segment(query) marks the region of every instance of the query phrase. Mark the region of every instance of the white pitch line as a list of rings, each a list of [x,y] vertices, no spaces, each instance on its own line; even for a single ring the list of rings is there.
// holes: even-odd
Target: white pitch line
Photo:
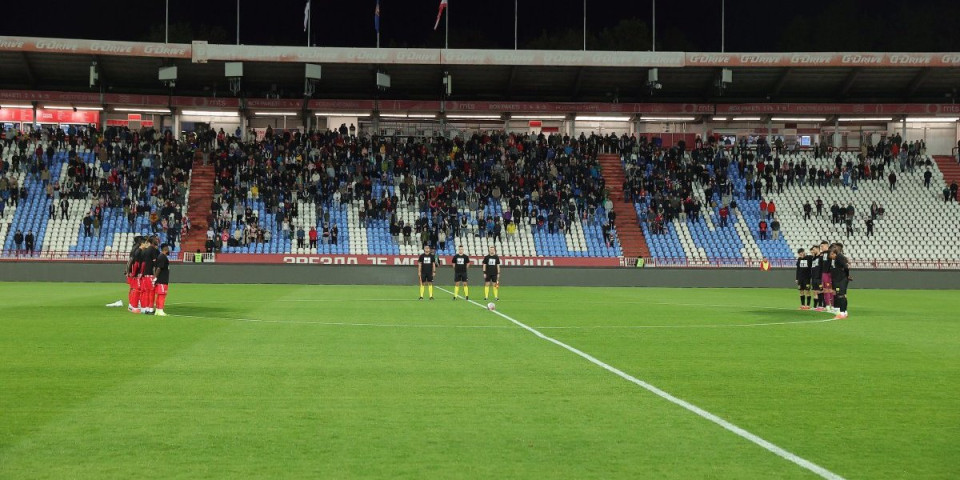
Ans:
[[[202,316],[175,314],[168,314],[169,317],[192,318],[200,319],[221,320],[256,323],[294,324],[305,325],[336,326],[365,327],[396,328],[449,328],[472,329],[512,329],[515,327],[498,325],[453,325],[431,324],[389,324],[367,323],[327,322],[317,322],[257,319],[243,318],[221,317]]]
[[[598,359],[578,349],[551,337],[497,310],[492,312],[540,338],[563,348],[620,377],[652,393],[701,417],[708,420],[780,457],[797,465],[827,480],[844,480],[843,477],[784,449],[720,417],[660,389]],[[482,308],[487,307],[470,299],[468,302]],[[439,290],[452,294],[453,293],[439,287]]]
[[[836,318],[829,318],[820,320],[809,320],[789,322],[774,322],[747,324],[712,324],[690,325],[606,325],[584,326],[537,326],[533,328],[546,329],[562,330],[593,329],[656,329],[687,328],[738,328],[785,325],[825,323],[836,321]]]

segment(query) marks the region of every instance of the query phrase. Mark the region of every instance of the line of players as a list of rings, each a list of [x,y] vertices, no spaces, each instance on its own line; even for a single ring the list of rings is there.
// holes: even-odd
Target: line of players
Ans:
[[[424,252],[418,257],[417,266],[417,278],[419,282],[419,300],[423,300],[425,287],[428,291],[430,301],[434,300],[433,291],[433,286],[438,264],[436,254],[431,252],[431,246],[424,246]],[[490,247],[488,254],[483,258],[481,265],[484,275],[484,300],[488,300],[491,287],[495,300],[499,300],[499,293],[501,269],[501,261],[494,247]],[[451,264],[454,269],[454,287],[453,300],[457,300],[461,285],[464,290],[464,298],[469,301],[468,269],[471,263],[470,257],[465,254],[463,246],[458,246],[456,255],[451,258]]]
[[[798,257],[796,265],[796,280],[800,293],[800,310],[825,311],[836,314],[835,319],[842,319],[847,318],[847,291],[851,279],[848,259],[843,255],[843,245],[839,243],[829,244],[825,240],[818,245],[812,246],[809,255],[802,249],[797,250]],[[811,293],[815,293],[817,297],[812,297]]]
[[[166,316],[164,308],[169,286],[169,260],[168,256],[170,249],[169,244],[160,244],[157,236],[136,237],[127,263],[124,272],[129,288],[128,301],[128,310],[132,313],[154,314],[158,316]]]

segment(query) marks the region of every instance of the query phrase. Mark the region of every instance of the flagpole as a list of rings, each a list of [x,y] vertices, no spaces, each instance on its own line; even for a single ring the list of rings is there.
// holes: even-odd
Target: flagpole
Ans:
[[[312,28],[311,24],[312,16],[312,8],[311,1],[308,0],[307,24],[307,31],[308,35],[307,38],[307,47],[311,47],[311,40]]]
[[[237,4],[236,33],[236,44],[239,45],[240,43],[240,0],[237,0]]]
[[[586,47],[587,25],[587,18],[586,20],[587,12],[587,1],[585,0],[583,2],[583,50],[586,51]]]
[[[656,34],[656,0],[652,0],[652,45],[651,45],[653,53],[656,51],[655,42]]]
[[[445,17],[445,49],[449,49],[449,13],[450,9],[448,4],[446,8]]]
[[[517,34],[518,30],[518,0],[515,0],[515,21],[514,38],[515,42],[514,49],[517,50],[518,48]]]

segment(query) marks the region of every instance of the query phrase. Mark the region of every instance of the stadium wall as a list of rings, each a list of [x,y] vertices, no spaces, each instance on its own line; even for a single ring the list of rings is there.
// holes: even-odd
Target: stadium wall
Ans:
[[[518,286],[691,287],[772,288],[793,287],[794,272],[789,269],[777,269],[766,272],[752,269],[684,268],[546,268],[524,267],[504,270],[502,280],[505,285]],[[410,285],[415,283],[415,267],[283,265],[176,264],[171,268],[172,283],[318,284],[375,285],[385,284]],[[120,289],[122,265],[114,263],[6,262],[0,264],[0,281],[9,282],[98,282],[117,283]],[[860,270],[854,272],[853,289],[960,289],[960,272],[927,270]],[[452,271],[444,268],[438,276],[438,285],[452,285]],[[477,286],[482,282],[479,270],[473,270],[472,283]]]

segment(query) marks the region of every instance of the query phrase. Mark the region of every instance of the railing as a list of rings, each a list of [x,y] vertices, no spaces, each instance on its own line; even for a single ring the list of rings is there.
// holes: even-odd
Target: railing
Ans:
[[[704,268],[761,269],[767,260],[770,269],[794,269],[796,264],[796,259],[750,259],[736,258],[706,259],[702,260],[677,257],[644,258],[638,264],[638,257],[621,257],[618,262],[621,268]],[[24,251],[0,250],[0,262],[74,262],[97,263],[125,263],[128,259],[128,252],[67,252],[61,251],[34,252],[33,256]],[[885,270],[960,270],[960,259],[948,260],[927,260],[917,259],[895,260],[873,259],[851,259],[849,263],[852,269]],[[186,263],[195,263],[195,254],[187,252],[170,253],[170,261],[182,261]],[[216,263],[216,254],[209,253],[202,253],[202,263]],[[258,254],[250,254],[250,264],[260,263]],[[610,267],[608,262],[601,265],[581,265],[581,267],[599,266]],[[237,253],[236,257],[245,256]]]
[[[24,250],[0,250],[0,262],[78,262],[101,263],[125,263],[129,257],[129,252],[105,252],[101,251],[95,252],[45,251],[36,251],[31,254]],[[169,257],[171,261],[179,261],[179,253],[170,253]]]
[[[645,258],[638,264],[638,257],[623,257],[620,265],[627,268],[735,268],[746,269],[751,268],[762,269],[765,259],[744,259],[740,258],[710,259],[699,260],[676,257]],[[933,260],[911,259],[906,260],[864,259],[855,260],[851,259],[849,263],[851,269],[910,270],[960,270],[960,260]],[[796,267],[796,259],[768,259],[770,269],[792,269]]]

